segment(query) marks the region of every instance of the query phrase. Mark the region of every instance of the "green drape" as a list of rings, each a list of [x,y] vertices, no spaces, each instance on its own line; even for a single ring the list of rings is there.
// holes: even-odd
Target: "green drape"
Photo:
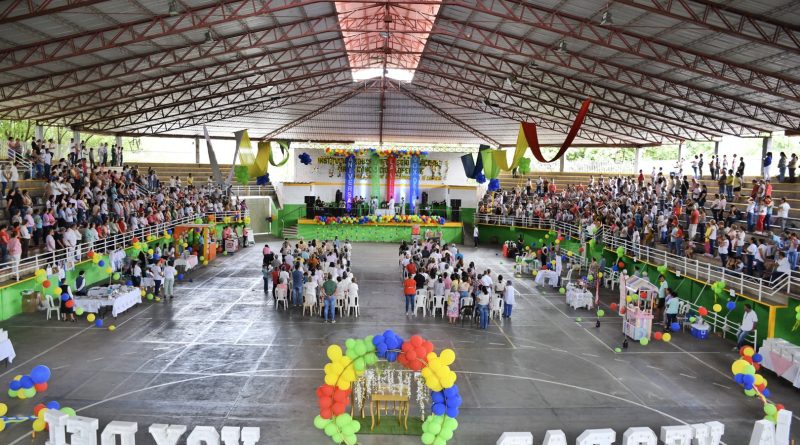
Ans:
[[[380,168],[382,162],[379,155],[373,153],[370,158],[370,165],[371,191],[370,198],[377,197],[380,201],[381,193],[381,185]]]
[[[494,150],[484,150],[480,152],[481,158],[482,156],[484,174],[487,179],[494,179],[498,177],[499,173],[499,167],[495,161],[494,156]]]

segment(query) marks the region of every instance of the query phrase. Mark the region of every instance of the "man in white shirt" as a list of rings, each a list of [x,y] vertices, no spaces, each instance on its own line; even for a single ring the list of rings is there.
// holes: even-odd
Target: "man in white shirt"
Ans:
[[[516,291],[512,284],[510,280],[506,282],[505,287],[503,294],[503,301],[504,305],[503,310],[503,318],[508,318],[510,319],[513,307],[515,303]]]
[[[174,295],[174,284],[176,272],[177,272],[171,260],[163,269],[164,285],[164,290],[165,298],[171,300]]]
[[[788,216],[789,214],[790,206],[787,202],[785,197],[781,197],[781,203],[778,207],[778,216],[780,219],[781,230],[785,230]]]
[[[475,247],[478,247],[479,237],[479,230],[477,226],[477,225],[474,226],[473,235],[474,243]]]
[[[751,332],[755,330],[758,319],[756,314],[749,303],[744,304],[744,314],[740,329],[737,335],[738,340],[736,346],[732,350],[738,350],[745,345],[746,338]]]

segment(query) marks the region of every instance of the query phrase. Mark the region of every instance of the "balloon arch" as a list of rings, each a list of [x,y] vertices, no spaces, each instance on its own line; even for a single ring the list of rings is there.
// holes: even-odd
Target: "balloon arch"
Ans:
[[[431,391],[432,415],[427,417],[422,425],[421,442],[426,445],[444,445],[451,439],[458,424],[457,418],[462,400],[456,385],[456,374],[449,368],[456,358],[453,349],[444,349],[437,355],[431,342],[416,334],[406,341],[391,330],[387,330],[381,334],[360,339],[347,339],[345,343],[346,352],[338,345],[330,345],[327,349],[327,356],[331,361],[324,366],[325,384],[316,389],[320,413],[314,420],[315,427],[325,432],[336,444],[355,445],[357,441],[356,433],[361,429],[360,422],[347,413],[353,384],[367,368],[375,365],[379,359],[398,363],[408,370],[420,372],[427,387]]]

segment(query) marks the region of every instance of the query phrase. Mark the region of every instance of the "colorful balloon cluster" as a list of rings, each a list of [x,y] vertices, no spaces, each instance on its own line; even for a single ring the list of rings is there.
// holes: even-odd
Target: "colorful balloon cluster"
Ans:
[[[45,415],[48,410],[55,410],[60,411],[66,414],[70,417],[73,417],[77,415],[75,409],[68,407],[61,407],[59,402],[55,401],[51,401],[46,404],[38,403],[34,408],[33,413],[35,417],[32,427],[34,432],[42,432],[46,427]]]
[[[436,224],[440,225],[444,225],[446,221],[445,217],[421,215],[394,215],[396,216],[384,215],[380,216],[376,215],[370,215],[359,217],[343,216],[345,217],[329,217],[316,215],[314,221],[319,225],[354,225],[375,224],[379,223],[383,224],[402,223],[406,224],[409,223],[428,224],[432,225]]]
[[[743,387],[745,394],[750,397],[758,397],[762,402],[765,415],[764,419],[776,423],[778,411],[784,409],[784,405],[770,403],[768,399],[770,395],[770,391],[767,387],[768,382],[763,376],[757,373],[760,368],[763,357],[759,354],[750,346],[743,346],[739,351],[740,355],[739,359],[733,362],[731,370],[734,375],[734,381]]]
[[[38,365],[32,369],[30,375],[17,375],[9,384],[8,396],[12,398],[26,399],[34,397],[37,393],[46,391],[48,387],[48,382],[51,376],[51,371],[46,365]]]
[[[418,155],[427,156],[430,152],[416,148],[400,149],[387,149],[365,148],[343,149],[345,148],[333,148],[329,147],[324,150],[326,154],[336,156],[344,156],[366,154],[375,154],[386,157],[391,156],[398,157],[405,156]]]
[[[303,165],[310,165],[312,162],[311,156],[308,153],[304,152],[298,156],[300,161]]]
[[[337,444],[356,445],[357,439],[356,434],[362,426],[346,412],[350,400],[352,383],[363,373],[367,366],[372,366],[380,359],[400,363],[409,370],[421,372],[426,385],[431,391],[432,413],[423,424],[422,443],[426,445],[444,445],[451,439],[458,425],[457,418],[462,401],[456,383],[456,375],[450,368],[455,359],[455,351],[446,348],[437,355],[431,342],[416,334],[406,341],[391,330],[387,330],[380,334],[359,339],[349,339],[345,341],[346,353],[337,345],[329,346],[326,353],[331,362],[325,365],[325,384],[316,389],[320,413],[314,420],[315,427],[323,431]]]

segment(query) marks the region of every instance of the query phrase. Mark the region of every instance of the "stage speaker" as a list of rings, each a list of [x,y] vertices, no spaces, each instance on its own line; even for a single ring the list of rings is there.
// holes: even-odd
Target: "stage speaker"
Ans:
[[[304,201],[306,205],[306,218],[315,218],[314,205],[316,197],[314,196],[308,196],[308,195],[304,197]]]
[[[451,199],[451,201],[450,206],[452,210],[456,210],[460,209],[461,205],[461,199]]]
[[[425,207],[428,203],[428,193],[426,192],[422,192],[421,197],[421,206]]]

